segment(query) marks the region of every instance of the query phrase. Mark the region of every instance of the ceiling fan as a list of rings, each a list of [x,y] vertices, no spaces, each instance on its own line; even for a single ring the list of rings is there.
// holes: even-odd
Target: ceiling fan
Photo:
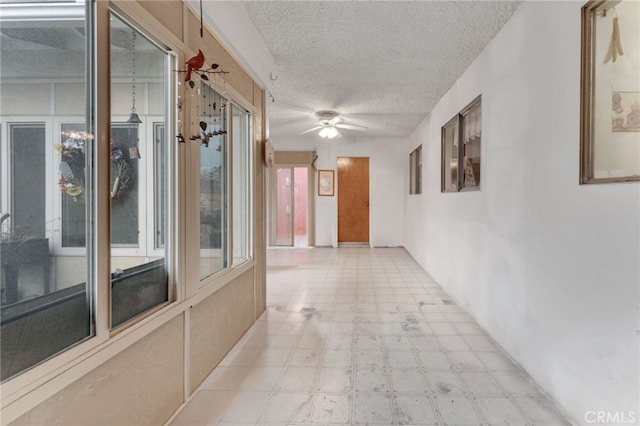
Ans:
[[[318,119],[318,122],[316,126],[298,134],[301,135],[315,131],[320,129],[318,135],[323,138],[327,138],[331,139],[342,136],[338,130],[339,129],[345,129],[361,131],[367,130],[367,127],[348,124],[343,123],[343,120],[336,111],[317,111],[315,114]]]

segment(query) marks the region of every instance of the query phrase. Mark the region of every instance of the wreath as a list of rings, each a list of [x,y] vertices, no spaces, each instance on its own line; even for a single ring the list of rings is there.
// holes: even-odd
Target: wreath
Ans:
[[[92,135],[84,132],[63,132],[64,141],[60,144],[55,145],[55,151],[61,155],[59,187],[60,191],[73,198],[75,202],[85,200],[86,186],[85,148],[86,142],[93,139]],[[116,199],[123,195],[129,187],[133,184],[135,171],[130,165],[123,152],[118,146],[115,140],[111,139],[110,143],[111,149],[111,198]]]

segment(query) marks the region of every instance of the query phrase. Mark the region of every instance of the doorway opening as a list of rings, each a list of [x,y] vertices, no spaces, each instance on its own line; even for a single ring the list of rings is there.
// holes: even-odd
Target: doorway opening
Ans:
[[[275,171],[275,234],[271,244],[278,246],[301,247],[309,247],[309,205],[308,201],[309,195],[309,167],[276,166]]]

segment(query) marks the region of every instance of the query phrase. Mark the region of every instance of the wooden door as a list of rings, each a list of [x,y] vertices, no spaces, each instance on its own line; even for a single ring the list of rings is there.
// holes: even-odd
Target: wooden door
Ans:
[[[369,243],[369,157],[339,157],[338,162],[338,175],[337,179],[338,197],[338,242]]]

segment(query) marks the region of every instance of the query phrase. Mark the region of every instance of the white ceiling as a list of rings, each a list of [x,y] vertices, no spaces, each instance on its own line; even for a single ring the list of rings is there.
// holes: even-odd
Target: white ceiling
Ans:
[[[521,2],[497,1],[330,1],[243,1],[244,8],[274,59],[277,70],[267,88],[273,98],[267,97],[271,139],[291,138],[316,124],[314,112],[320,110],[334,110],[340,113],[346,123],[368,127],[366,132],[340,130],[345,137],[402,137],[411,134],[432,108],[501,28]],[[313,132],[300,137],[318,138],[317,133]]]

